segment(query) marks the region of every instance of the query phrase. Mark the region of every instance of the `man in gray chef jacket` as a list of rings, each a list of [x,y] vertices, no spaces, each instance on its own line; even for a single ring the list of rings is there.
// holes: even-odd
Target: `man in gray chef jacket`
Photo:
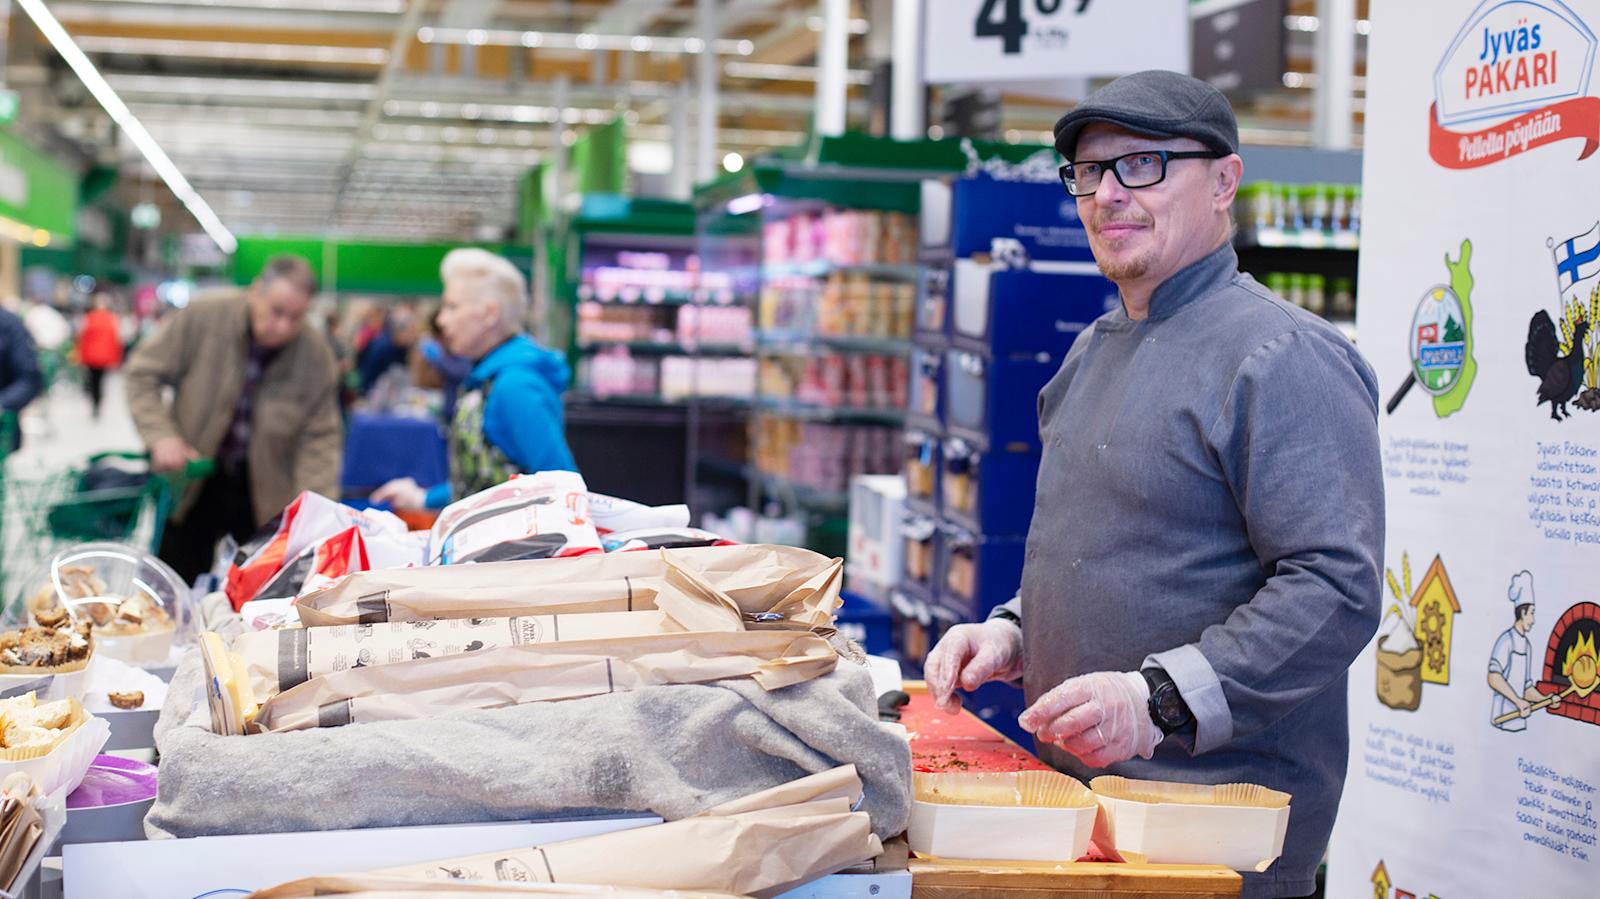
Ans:
[[[984,622],[952,628],[926,661],[929,689],[948,711],[960,706],[954,689],[970,690],[989,680],[1022,680],[1029,706],[1019,719],[1048,763],[1083,780],[1101,774],[1201,783],[1253,782],[1293,794],[1284,854],[1265,874],[1245,874],[1246,898],[1311,895],[1343,788],[1348,750],[1346,671],[1379,623],[1384,514],[1375,374],[1349,341],[1329,323],[1278,298],[1237,268],[1231,209],[1242,175],[1236,120],[1226,97],[1200,80],[1153,70],[1121,78],[1094,93],[1055,125],[1064,186],[1074,196],[1099,267],[1119,288],[1122,304],[1081,334],[1039,399],[1042,462],[1020,593]]]

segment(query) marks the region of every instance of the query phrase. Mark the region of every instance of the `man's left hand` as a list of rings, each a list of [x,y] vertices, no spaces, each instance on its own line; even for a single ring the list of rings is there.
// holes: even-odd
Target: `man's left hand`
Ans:
[[[1101,768],[1136,757],[1149,759],[1164,735],[1151,719],[1148,708],[1149,688],[1144,676],[1137,672],[1097,672],[1069,679],[1041,697],[1020,716],[1019,723],[1040,742],[1056,743],[1090,767]]]

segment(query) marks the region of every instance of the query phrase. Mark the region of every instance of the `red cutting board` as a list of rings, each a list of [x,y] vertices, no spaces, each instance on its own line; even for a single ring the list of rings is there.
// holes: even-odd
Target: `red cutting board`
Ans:
[[[910,733],[913,770],[928,772],[1003,772],[1051,769],[1045,764],[965,709],[954,715],[947,714],[936,707],[922,682],[906,682],[904,688],[912,700],[901,710],[902,721]]]

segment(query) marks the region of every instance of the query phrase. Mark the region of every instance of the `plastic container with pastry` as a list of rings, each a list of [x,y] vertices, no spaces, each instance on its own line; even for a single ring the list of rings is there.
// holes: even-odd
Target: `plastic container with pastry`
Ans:
[[[89,714],[75,698],[41,702],[33,692],[18,696],[0,699],[0,779],[20,770],[32,776],[46,794],[54,793],[63,788],[69,791],[77,787],[95,756],[108,740],[111,731],[106,721]]]
[[[29,625],[0,633],[0,691],[9,692],[32,690],[45,699],[81,698],[94,649],[92,629],[88,623],[75,624],[63,614],[45,615],[50,626]]]
[[[1051,771],[981,773],[914,773],[914,800],[907,830],[909,845],[919,855],[950,859],[1011,861],[1071,862],[1086,855],[1098,808],[1093,794],[1076,779]]]
[[[1117,853],[1130,860],[1159,864],[1220,864],[1241,871],[1264,871],[1281,855],[1290,811],[1291,795],[1254,784],[1199,785],[1104,776],[1093,779],[1090,786],[1104,812],[1109,841]]]
[[[91,627],[98,654],[147,668],[169,665],[174,647],[193,643],[190,590],[172,569],[149,553],[110,543],[87,543],[59,552],[23,585],[24,595],[7,612],[14,621],[41,624],[60,620],[63,615],[75,623]]]

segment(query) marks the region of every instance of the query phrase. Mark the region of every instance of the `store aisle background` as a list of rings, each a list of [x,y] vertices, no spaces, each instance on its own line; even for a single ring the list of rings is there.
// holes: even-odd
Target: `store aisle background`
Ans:
[[[8,475],[29,477],[56,473],[80,466],[92,454],[109,451],[141,451],[142,447],[126,402],[123,376],[119,371],[107,374],[101,412],[98,418],[92,416],[88,397],[81,383],[59,382],[44,396],[29,407],[23,418],[24,446],[8,461]]]
[[[0,599],[9,607],[16,597],[17,590],[51,552],[51,543],[38,538],[44,512],[38,499],[46,485],[81,469],[93,454],[109,451],[139,451],[143,450],[125,400],[121,373],[108,374],[99,419],[91,416],[89,399],[81,383],[57,382],[46,395],[30,405],[23,416],[24,446],[5,462],[4,519],[0,524],[0,551]]]

